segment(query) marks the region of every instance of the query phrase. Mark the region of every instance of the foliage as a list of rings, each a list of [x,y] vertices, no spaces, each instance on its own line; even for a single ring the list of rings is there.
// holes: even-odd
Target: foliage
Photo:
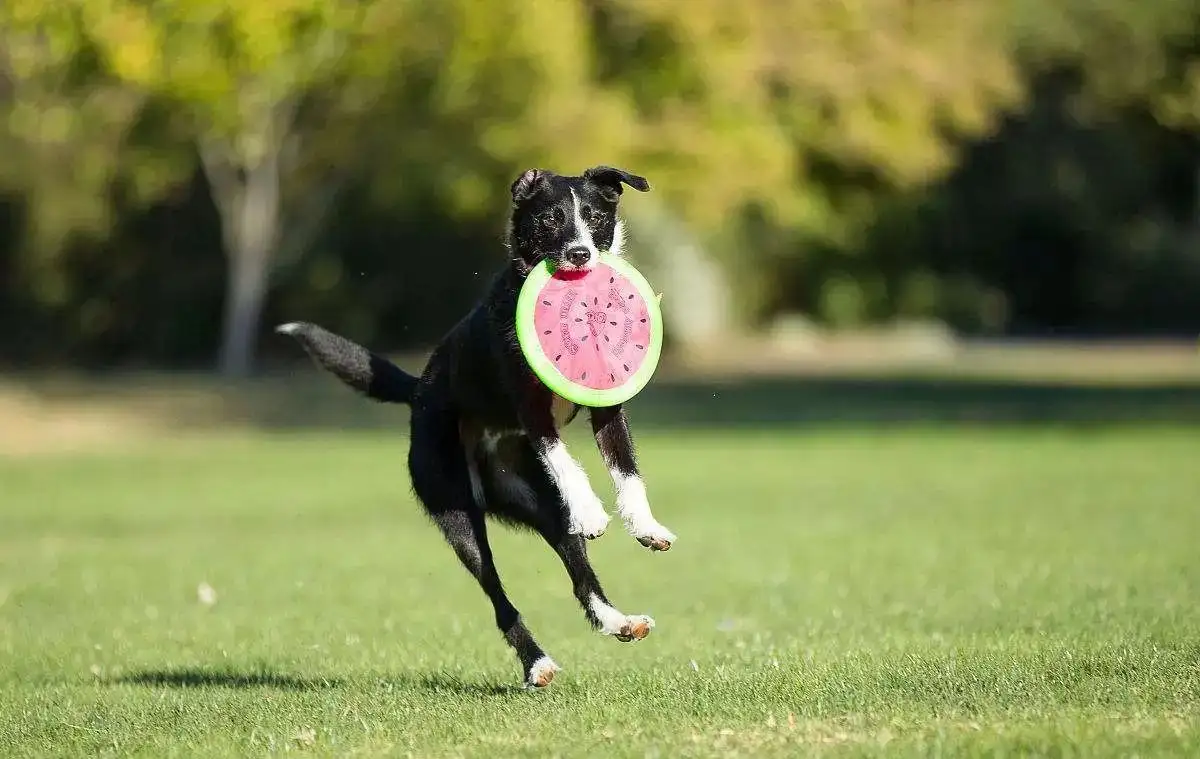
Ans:
[[[455,0],[204,2],[200,0],[71,0],[57,5],[15,0],[0,7],[2,185],[20,223],[0,227],[1,318],[27,327],[0,344],[3,355],[80,360],[208,361],[222,328],[237,320],[249,348],[261,320],[304,312],[393,345],[429,342],[467,305],[504,254],[498,245],[512,176],[532,164],[568,172],[601,162],[628,166],[652,178],[654,197],[641,199],[665,228],[679,226],[720,262],[751,325],[796,310],[833,324],[856,325],[900,317],[936,318],[967,330],[1184,330],[1200,324],[1197,106],[1200,18],[1186,0],[908,1],[547,0],[518,4]],[[246,214],[248,187],[278,188],[276,212]],[[190,316],[157,294],[189,290]],[[449,254],[463,275],[444,277]]]

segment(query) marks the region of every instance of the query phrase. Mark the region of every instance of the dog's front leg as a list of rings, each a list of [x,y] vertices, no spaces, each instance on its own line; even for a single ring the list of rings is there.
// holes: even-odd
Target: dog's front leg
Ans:
[[[549,403],[542,404],[535,401],[525,403],[520,414],[523,427],[540,462],[558,489],[564,503],[568,533],[581,535],[588,539],[597,538],[605,532],[610,518],[591,486],[585,471],[569,453],[556,428]]]
[[[616,492],[617,508],[629,532],[643,545],[657,551],[667,551],[677,538],[673,533],[657,521],[649,506],[645,484],[639,472],[632,438],[623,406],[593,408],[591,412],[592,427],[598,447],[611,475]]]

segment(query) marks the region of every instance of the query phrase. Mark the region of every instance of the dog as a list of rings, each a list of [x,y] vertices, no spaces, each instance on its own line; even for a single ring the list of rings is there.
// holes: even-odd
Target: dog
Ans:
[[[492,604],[496,625],[522,664],[525,688],[538,689],[549,685],[560,668],[535,639],[505,592],[488,542],[485,519],[490,518],[536,531],[561,558],[587,620],[595,630],[625,642],[644,639],[656,624],[650,616],[623,614],[609,601],[589,561],[586,541],[602,536],[611,520],[581,467],[566,448],[559,431],[576,418],[581,408],[556,395],[537,379],[521,353],[515,330],[515,311],[519,292],[530,270],[545,258],[564,271],[586,271],[596,265],[601,250],[620,255],[626,235],[618,211],[624,185],[644,193],[651,189],[646,179],[618,168],[599,165],[573,177],[539,169],[526,170],[511,184],[512,203],[505,240],[511,261],[496,274],[481,301],[445,335],[417,378],[360,345],[308,322],[281,324],[275,331],[295,338],[318,365],[372,400],[411,406],[411,437],[408,465],[413,490],[464,566],[474,576]],[[625,411],[619,406],[588,408],[595,441],[615,487],[617,511],[629,533],[652,551],[668,551],[677,537],[656,519],[649,505]]]

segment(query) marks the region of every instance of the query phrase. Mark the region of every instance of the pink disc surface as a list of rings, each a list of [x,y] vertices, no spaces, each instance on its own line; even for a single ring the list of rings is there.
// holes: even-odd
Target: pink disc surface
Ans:
[[[538,293],[534,314],[534,323],[542,352],[568,381],[595,390],[606,390],[620,385],[634,375],[646,360],[651,336],[650,319],[646,302],[636,287],[616,269],[602,263],[584,274],[555,273]]]

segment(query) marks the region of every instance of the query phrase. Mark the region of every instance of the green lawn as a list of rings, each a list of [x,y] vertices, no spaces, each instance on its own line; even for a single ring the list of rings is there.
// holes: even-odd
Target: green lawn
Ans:
[[[518,664],[492,626],[491,607],[412,500],[404,466],[407,438],[370,431],[211,437],[94,454],[0,460],[0,754],[7,756],[227,756],[279,754],[354,756],[1032,755],[1200,755],[1200,442],[1189,428],[1051,428],[1027,427],[642,432],[639,438],[654,510],[680,537],[670,553],[654,556],[618,526],[593,544],[592,555],[612,600],[627,613],[649,613],[659,624],[648,640],[626,645],[590,632],[557,559],[533,536],[492,528],[498,563],[514,601],[563,671],[546,692],[522,692]],[[595,449],[575,433],[575,453],[599,476]],[[216,590],[211,606],[197,598],[202,582]],[[594,475],[597,491],[611,504],[607,479]]]

